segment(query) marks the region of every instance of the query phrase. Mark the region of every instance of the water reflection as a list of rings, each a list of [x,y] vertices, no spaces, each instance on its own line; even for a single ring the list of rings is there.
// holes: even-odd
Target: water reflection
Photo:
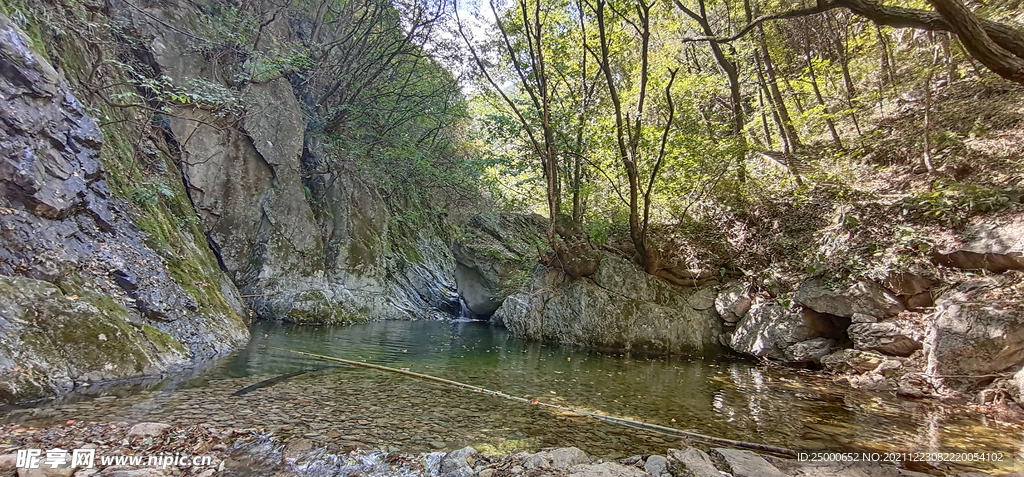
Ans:
[[[970,414],[948,415],[929,405],[858,393],[806,372],[777,368],[760,368],[744,361],[688,358],[652,358],[592,352],[527,342],[511,337],[506,330],[474,322],[380,322],[344,327],[290,327],[260,322],[253,329],[253,340],[243,349],[196,376],[181,375],[133,397],[104,403],[99,412],[71,399],[49,405],[53,419],[98,417],[134,420],[203,418],[195,409],[230,407],[231,418],[241,425],[267,425],[282,433],[313,435],[326,440],[337,434],[371,445],[429,450],[444,446],[514,443],[518,447],[549,445],[577,445],[592,453],[609,457],[645,452],[663,452],[674,440],[564,415],[362,368],[331,368],[303,374],[239,398],[230,396],[234,391],[275,375],[324,367],[324,362],[283,350],[296,350],[403,368],[555,404],[706,434],[804,450],[928,452],[1004,452],[1014,456],[1022,446],[1021,429]],[[92,393],[138,393],[140,388],[117,388]],[[326,413],[332,422],[323,424]]]

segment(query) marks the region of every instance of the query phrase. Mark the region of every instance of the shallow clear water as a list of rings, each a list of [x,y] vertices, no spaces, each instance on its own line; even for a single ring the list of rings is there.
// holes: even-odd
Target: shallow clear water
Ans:
[[[298,350],[416,371],[540,401],[726,438],[789,447],[799,451],[956,452],[1003,452],[1009,457],[1001,463],[973,463],[978,468],[1024,469],[1014,462],[1024,445],[1024,432],[1019,426],[987,420],[981,414],[949,413],[934,405],[857,392],[811,373],[783,368],[764,368],[744,361],[676,358],[654,359],[583,351],[514,339],[502,328],[476,322],[403,322],[391,321],[340,327],[292,327],[263,323],[253,326],[253,339],[246,348],[187,379],[181,376],[145,387],[93,389],[99,399],[72,396],[35,410],[17,412],[6,419],[28,422],[56,422],[64,419],[150,421],[186,424],[207,422],[238,427],[264,427],[283,437],[302,436],[333,449],[372,448],[417,452],[452,449],[470,445],[492,451],[575,445],[594,455],[609,458],[661,452],[678,445],[678,438],[629,428],[382,371],[341,366],[277,349]],[[239,396],[231,395],[244,387],[281,374],[313,370]]]

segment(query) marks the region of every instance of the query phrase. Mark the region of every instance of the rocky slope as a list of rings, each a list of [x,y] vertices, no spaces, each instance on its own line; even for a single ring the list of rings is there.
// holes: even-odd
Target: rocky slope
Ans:
[[[168,236],[158,238],[138,230],[127,204],[111,191],[101,149],[114,147],[62,78],[42,54],[32,48],[30,38],[6,16],[0,15],[0,93],[4,102],[0,112],[0,346],[0,401],[29,399],[69,389],[79,382],[107,380],[161,372],[227,351],[247,340],[243,306],[236,288],[221,275],[203,237],[193,229],[173,227],[174,213],[163,207],[149,211],[148,220],[166,220]],[[188,275],[181,275],[180,261],[189,261]],[[175,242],[173,249],[161,248],[161,239]],[[166,191],[169,196],[184,194],[180,187]]]

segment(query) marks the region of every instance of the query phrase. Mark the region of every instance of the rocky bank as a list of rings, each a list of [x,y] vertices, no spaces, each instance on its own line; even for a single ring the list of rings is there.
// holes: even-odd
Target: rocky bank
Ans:
[[[518,337],[638,353],[714,354],[728,350],[745,356],[794,366],[822,368],[854,387],[917,398],[962,396],[985,403],[1021,401],[1024,382],[1024,327],[1024,261],[1024,216],[1018,215],[976,225],[958,248],[934,253],[932,261],[952,273],[941,277],[902,272],[877,280],[836,281],[819,276],[804,278],[790,296],[773,296],[763,288],[742,280],[712,279],[686,287],[644,273],[634,262],[611,250],[604,251],[598,272],[588,278],[574,278],[523,259],[534,242],[544,242],[541,218],[506,215],[477,216],[477,231],[455,243],[459,292],[483,314],[492,309],[491,321],[502,324]]]
[[[95,474],[123,477],[210,476],[222,472],[252,472],[259,474],[366,476],[508,477],[513,476],[634,477],[654,476],[720,477],[724,475],[773,477],[796,476],[920,477],[934,475],[969,477],[985,474],[967,472],[943,471],[927,463],[918,464],[916,471],[881,462],[809,462],[760,454],[747,450],[717,447],[706,450],[681,444],[664,455],[638,455],[616,461],[595,459],[576,447],[550,448],[531,453],[522,451],[501,455],[483,455],[470,446],[454,451],[412,455],[383,451],[361,450],[343,454],[328,453],[303,439],[293,439],[285,442],[257,429],[237,429],[208,426],[177,427],[155,422],[75,425],[47,429],[6,426],[2,428],[12,436],[11,443],[0,446],[0,475],[27,477],[31,475],[88,477]],[[131,466],[98,464],[93,468],[73,467],[68,462],[55,469],[31,470],[15,467],[17,454],[8,452],[24,448],[83,448],[94,448],[97,456],[164,455],[203,455],[212,457],[208,465]]]

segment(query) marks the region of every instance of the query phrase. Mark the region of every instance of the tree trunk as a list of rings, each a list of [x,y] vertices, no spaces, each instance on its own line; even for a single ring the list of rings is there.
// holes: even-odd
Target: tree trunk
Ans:
[[[814,67],[809,37],[805,37],[805,57],[807,65],[809,77],[815,97],[818,102],[823,108],[826,116],[825,121],[835,144],[839,149],[843,149],[843,145],[832,117],[832,113],[824,99],[819,87]]]
[[[1013,52],[1009,51],[991,38],[985,28],[975,14],[958,0],[927,0],[948,23],[952,31],[957,34],[965,48],[980,62],[994,72],[1005,78],[1024,85],[1024,48]]]
[[[767,44],[766,37],[764,33],[763,28],[759,28],[761,54],[764,67],[765,78],[778,115],[782,124],[782,130],[789,144],[794,153],[802,147],[797,133],[794,127],[782,94],[779,88],[777,77]]]

